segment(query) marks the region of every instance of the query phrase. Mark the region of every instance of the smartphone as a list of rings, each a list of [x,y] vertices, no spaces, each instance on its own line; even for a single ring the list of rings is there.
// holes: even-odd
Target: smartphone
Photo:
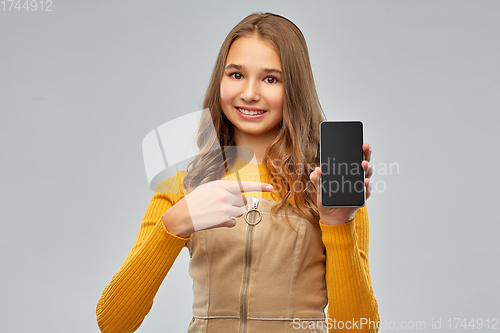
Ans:
[[[363,141],[363,124],[359,121],[325,121],[320,124],[320,158],[321,176],[320,180],[321,192],[320,190],[321,204],[325,207],[359,207],[364,206],[365,202],[365,184],[364,186],[365,173],[361,163],[364,159],[364,154],[362,149]]]

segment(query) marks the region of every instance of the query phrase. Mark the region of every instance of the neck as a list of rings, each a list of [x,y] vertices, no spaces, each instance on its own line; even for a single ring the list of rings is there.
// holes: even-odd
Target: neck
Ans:
[[[266,153],[267,149],[276,136],[277,132],[262,133],[257,135],[243,132],[235,129],[235,142],[238,147],[245,147],[249,148],[253,151],[249,153],[249,150],[243,149],[238,149],[237,157],[248,162],[255,164],[261,164]],[[253,157],[250,156],[253,154]]]

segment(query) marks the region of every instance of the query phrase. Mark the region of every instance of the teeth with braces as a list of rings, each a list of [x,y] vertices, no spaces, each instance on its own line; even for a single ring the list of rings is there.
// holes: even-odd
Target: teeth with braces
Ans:
[[[262,114],[266,111],[251,111],[239,108],[238,109],[239,111],[244,114],[249,115],[253,115]]]

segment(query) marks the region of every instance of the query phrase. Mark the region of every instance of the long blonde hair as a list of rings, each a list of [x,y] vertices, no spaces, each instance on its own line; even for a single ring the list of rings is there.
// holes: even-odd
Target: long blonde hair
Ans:
[[[283,118],[278,135],[268,148],[263,161],[264,166],[271,176],[279,197],[271,212],[274,219],[277,211],[281,208],[289,208],[296,212],[317,223],[319,216],[316,200],[316,193],[309,179],[309,175],[319,163],[319,125],[325,118],[316,91],[306,41],[299,28],[291,21],[281,16],[270,13],[255,13],[246,17],[233,28],[223,42],[214,67],[209,85],[204,98],[203,107],[211,110],[201,119],[198,131],[197,143],[200,153],[188,167],[188,172],[181,185],[188,190],[207,182],[222,178],[228,168],[235,160],[236,150],[225,151],[223,160],[220,159],[220,147],[235,146],[233,125],[223,114],[220,103],[220,87],[228,52],[232,44],[237,38],[255,35],[273,45],[281,60],[284,97]],[[297,183],[301,184],[300,190],[294,191]],[[215,128],[215,135],[211,129],[211,122]]]

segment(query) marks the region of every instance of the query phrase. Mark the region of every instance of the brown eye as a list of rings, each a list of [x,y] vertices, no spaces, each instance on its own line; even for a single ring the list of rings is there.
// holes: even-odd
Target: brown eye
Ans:
[[[270,76],[271,77],[268,77],[264,80],[268,83],[272,83],[270,84],[275,83],[277,82],[277,79],[274,77]]]
[[[235,73],[231,74],[231,77],[235,79],[241,79],[242,77],[243,76],[239,73]]]

